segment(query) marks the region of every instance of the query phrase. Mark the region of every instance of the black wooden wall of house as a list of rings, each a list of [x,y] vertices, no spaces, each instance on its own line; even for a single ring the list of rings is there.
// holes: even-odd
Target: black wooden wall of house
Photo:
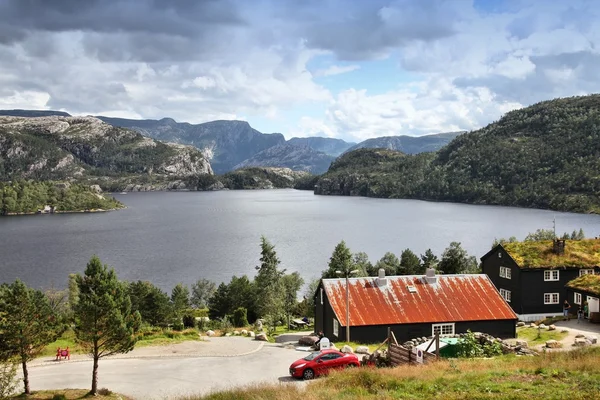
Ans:
[[[327,297],[325,290],[320,285],[315,296],[315,332],[323,331],[325,337],[336,341],[340,338],[345,338],[345,331],[343,327],[339,326],[338,331],[338,336],[333,335],[333,322],[335,315]],[[321,301],[321,289],[322,291],[322,303]]]
[[[514,310],[518,313],[522,314],[555,313],[561,313],[563,309],[563,303],[566,298],[566,293],[565,286],[569,281],[578,277],[579,273],[579,269],[575,268],[556,268],[559,272],[559,280],[555,281],[544,281],[544,269],[525,269],[521,271],[521,287],[522,299],[519,310]],[[544,304],[544,293],[559,293],[559,304]]]
[[[469,330],[473,332],[483,332],[501,338],[516,338],[516,320],[491,320],[489,321],[467,321],[455,323],[455,333],[465,333]],[[382,343],[387,337],[388,325],[373,325],[367,326],[351,327],[351,341],[362,343]],[[396,338],[400,343],[418,337],[428,337],[432,336],[432,323],[421,323],[419,324],[405,324],[389,325]],[[342,336],[342,341],[345,337],[346,336]],[[342,335],[342,329],[339,334]]]
[[[499,291],[500,288],[508,290],[511,292],[511,300],[509,304],[516,313],[520,313],[520,311],[522,300],[520,278],[521,280],[521,270],[510,256],[501,246],[497,246],[482,258],[482,272],[487,275]],[[500,277],[500,267],[507,267],[511,269],[511,279]]]

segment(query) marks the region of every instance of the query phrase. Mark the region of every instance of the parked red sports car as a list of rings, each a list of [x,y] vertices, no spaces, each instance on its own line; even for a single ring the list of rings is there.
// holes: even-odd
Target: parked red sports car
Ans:
[[[331,350],[329,349],[311,353],[306,357],[296,361],[290,366],[289,371],[290,375],[295,378],[312,379],[316,376],[328,373],[332,369],[340,369],[350,367],[360,367],[360,362],[358,358],[355,354],[347,353],[342,353],[336,350]]]

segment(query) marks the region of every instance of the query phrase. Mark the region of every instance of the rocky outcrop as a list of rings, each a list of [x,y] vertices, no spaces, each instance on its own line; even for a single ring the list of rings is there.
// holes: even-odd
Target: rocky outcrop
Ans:
[[[387,136],[368,139],[353,146],[348,148],[345,152],[349,152],[357,149],[366,148],[381,148],[398,151],[408,154],[417,154],[423,152],[432,152],[438,150],[447,144],[460,134],[465,132],[453,132],[443,133],[421,136]]]
[[[263,166],[270,167],[284,167],[296,171],[304,171],[316,174],[321,174],[326,172],[335,157],[326,154],[315,150],[307,146],[294,145],[286,143],[277,145],[262,151],[250,158],[236,165],[234,169],[249,167]]]
[[[109,182],[127,176],[133,181],[138,180],[147,181],[151,179],[138,179],[146,176],[155,181],[176,180],[187,176],[213,174],[212,169],[203,152],[191,146],[161,142],[145,137],[132,130],[114,127],[93,117],[75,117],[53,116],[33,118],[2,116],[0,120],[0,158],[4,168],[0,168],[0,180],[9,180],[25,178],[43,180],[71,180],[84,181],[92,179],[107,188]],[[181,189],[181,181],[170,185]],[[135,181],[134,186],[139,183],[140,187],[145,185]]]

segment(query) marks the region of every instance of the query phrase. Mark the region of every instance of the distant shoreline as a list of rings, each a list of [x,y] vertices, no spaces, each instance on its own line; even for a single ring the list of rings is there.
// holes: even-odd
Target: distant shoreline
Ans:
[[[65,211],[43,212],[12,212],[0,214],[0,216],[14,216],[35,215],[46,215],[61,214],[84,213],[99,213],[106,212],[122,210],[128,207],[120,207],[122,208],[105,209],[101,209],[79,210]]]

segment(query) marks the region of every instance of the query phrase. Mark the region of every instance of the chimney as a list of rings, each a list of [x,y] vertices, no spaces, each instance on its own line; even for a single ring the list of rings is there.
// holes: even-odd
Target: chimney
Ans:
[[[564,254],[565,248],[565,240],[556,238],[553,243],[553,252],[558,255]]]
[[[427,268],[426,271],[425,279],[428,284],[433,284],[437,283],[437,278],[435,273],[435,269],[431,268]]]
[[[385,269],[381,268],[378,271],[377,286],[381,287],[387,285],[387,279],[385,275]]]

